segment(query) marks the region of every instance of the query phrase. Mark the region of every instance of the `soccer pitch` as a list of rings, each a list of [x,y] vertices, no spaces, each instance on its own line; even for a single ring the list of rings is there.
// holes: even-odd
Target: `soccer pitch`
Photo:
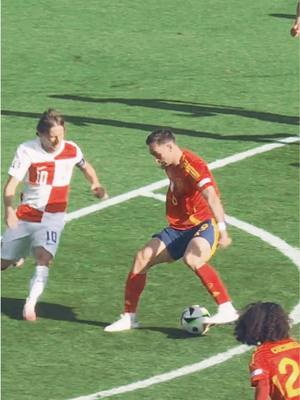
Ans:
[[[33,324],[22,321],[22,308],[34,266],[30,258],[21,270],[11,269],[2,274],[2,398],[6,400],[56,400],[112,398],[117,400],[156,399],[227,400],[231,398],[251,400],[253,395],[248,378],[249,349],[235,342],[232,326],[212,327],[207,337],[189,337],[179,327],[180,312],[189,304],[203,304],[213,313],[216,307],[197,278],[180,262],[152,269],[138,310],[142,329],[114,334],[104,333],[103,327],[117,318],[122,309],[124,283],[135,252],[156,232],[165,226],[163,201],[167,183],[163,172],[156,168],[145,144],[148,133],[161,126],[170,126],[176,134],[179,145],[193,150],[209,162],[220,188],[234,244],[227,251],[218,251],[212,261],[227,285],[237,309],[257,300],[280,302],[293,316],[300,315],[295,308],[299,301],[299,151],[296,139],[298,132],[298,41],[288,36],[295,10],[294,2],[253,1],[249,4],[231,0],[225,4],[221,2],[155,0],[144,4],[137,1],[56,0],[52,2],[28,0],[21,7],[16,0],[2,2],[2,183],[6,181],[7,170],[17,145],[34,137],[38,116],[50,106],[63,112],[67,121],[67,138],[79,144],[88,160],[94,165],[110,195],[108,200],[100,202],[93,198],[80,172],[73,177],[67,223],[57,256],[49,275],[49,282],[38,308],[39,320]],[[296,317],[292,333],[299,337]]]

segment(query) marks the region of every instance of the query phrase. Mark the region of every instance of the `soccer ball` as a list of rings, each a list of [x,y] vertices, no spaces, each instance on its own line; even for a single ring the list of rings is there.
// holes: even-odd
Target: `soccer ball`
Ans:
[[[209,328],[209,324],[203,322],[203,317],[208,317],[211,315],[206,308],[198,305],[193,305],[184,309],[181,316],[180,322],[183,329],[191,334],[196,335],[202,335],[206,334]]]

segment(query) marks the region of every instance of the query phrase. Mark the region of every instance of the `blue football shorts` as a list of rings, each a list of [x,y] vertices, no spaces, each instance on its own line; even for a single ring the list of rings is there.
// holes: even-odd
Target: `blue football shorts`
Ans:
[[[154,239],[156,237],[162,241],[165,245],[171,257],[175,260],[182,258],[190,241],[195,237],[201,237],[207,240],[211,247],[213,253],[216,247],[218,239],[218,232],[215,221],[211,219],[209,219],[194,227],[186,230],[181,230],[175,229],[171,227],[167,227],[160,232],[153,235]]]

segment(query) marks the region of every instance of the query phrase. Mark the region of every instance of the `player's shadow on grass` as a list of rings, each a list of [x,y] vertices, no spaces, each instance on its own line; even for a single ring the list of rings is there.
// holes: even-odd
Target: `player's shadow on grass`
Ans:
[[[90,320],[85,320],[77,318],[76,314],[72,307],[66,306],[59,304],[49,303],[43,302],[39,302],[36,308],[38,317],[41,318],[50,319],[60,321],[66,321],[79,323],[98,326],[103,327],[109,324],[109,322],[102,322]],[[1,300],[1,312],[5,315],[12,319],[19,320],[23,320],[22,312],[25,300],[12,298],[2,297]]]
[[[73,322],[78,323],[92,325],[99,327],[105,327],[110,323],[108,322],[78,319],[72,307],[52,303],[42,302],[37,303],[37,314],[39,318],[49,319],[59,321]],[[1,313],[14,320],[23,320],[22,313],[25,300],[13,298],[1,297]],[[139,328],[139,330],[154,331],[165,334],[170,339],[195,339],[200,337],[191,335],[179,328],[156,327],[152,326],[146,326]],[[201,339],[206,337],[204,335]]]
[[[255,134],[251,135],[247,134],[239,134],[235,135],[231,134],[222,135],[222,134],[206,132],[198,130],[184,129],[180,129],[170,126],[170,127],[176,135],[212,139],[210,140],[241,141],[266,142],[291,136],[291,134],[284,133],[268,134]],[[77,126],[84,126],[90,124],[109,126],[134,130],[150,132],[161,128],[161,125],[156,125],[144,124],[137,122],[130,122],[107,119],[90,117],[85,117],[70,115],[64,115],[66,121]],[[40,117],[40,113],[27,112],[8,110],[2,110],[1,114],[5,116],[32,118],[36,120]],[[282,123],[296,124],[297,117],[281,116],[285,119],[285,123],[282,119]],[[277,117],[273,116],[275,120]],[[279,120],[273,122],[280,122]]]
[[[272,13],[268,15],[273,17],[280,18],[289,19],[293,20],[297,18],[296,17],[295,14],[291,14],[277,13]]]
[[[163,110],[174,111],[179,115],[185,117],[213,117],[219,115],[233,115],[275,123],[294,125],[298,125],[299,121],[299,117],[272,113],[268,112],[249,110],[242,107],[236,107],[230,106],[183,101],[179,100],[159,99],[114,98],[98,98],[83,96],[63,94],[64,95],[52,95],[48,97],[76,101],[103,104],[108,103],[126,105],[132,107],[138,107],[151,108]]]
[[[152,331],[159,332],[165,334],[168,339],[174,339],[178,340],[187,339],[191,340],[196,339],[205,339],[206,336],[202,336],[194,335],[190,334],[182,329],[178,328],[159,327],[149,326],[143,326],[139,328],[139,330]]]

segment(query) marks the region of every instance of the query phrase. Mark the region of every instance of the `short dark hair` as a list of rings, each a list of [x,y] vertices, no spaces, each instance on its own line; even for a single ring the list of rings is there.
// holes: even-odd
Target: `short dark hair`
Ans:
[[[153,143],[162,144],[163,144],[170,141],[175,142],[175,137],[171,129],[167,128],[162,128],[164,129],[159,129],[154,131],[148,136],[146,140],[146,144],[149,145]]]
[[[268,302],[255,302],[257,303],[252,303],[246,306],[236,323],[234,332],[236,339],[242,343],[245,343],[249,345],[254,345],[261,344],[267,341],[278,341],[289,337],[290,321],[287,314],[279,304]]]
[[[54,109],[50,108],[42,114],[36,128],[38,134],[48,134],[51,128],[58,125],[64,126],[64,119],[62,115],[57,111]]]

